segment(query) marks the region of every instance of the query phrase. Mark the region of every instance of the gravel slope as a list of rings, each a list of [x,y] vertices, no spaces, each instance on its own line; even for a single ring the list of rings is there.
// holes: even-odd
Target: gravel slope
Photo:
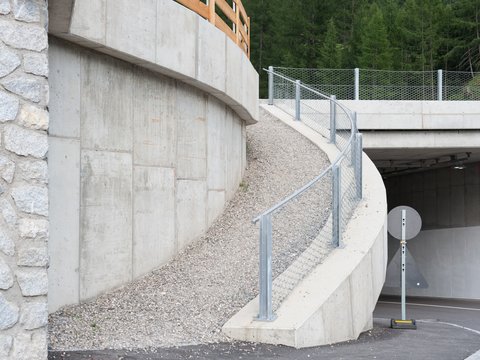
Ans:
[[[311,179],[328,165],[328,159],[319,149],[295,131],[261,109],[261,118],[258,124],[247,127],[247,154],[248,166],[241,186],[222,214],[203,237],[190,246],[169,263],[148,275],[121,288],[103,295],[88,303],[63,308],[50,316],[49,328],[50,346],[54,350],[122,348],[141,348],[164,347],[217,342],[227,340],[221,332],[221,326],[258,293],[258,226],[251,224],[252,218],[271,206]],[[299,201],[281,211],[277,228],[282,228],[274,232],[274,274],[279,274],[307,247],[311,239],[301,240],[296,230],[293,236],[279,236],[304,225],[295,214],[307,211],[305,201]],[[318,221],[328,216],[329,188],[319,187],[315,197],[316,205],[310,212],[315,215],[300,219],[312,218]]]

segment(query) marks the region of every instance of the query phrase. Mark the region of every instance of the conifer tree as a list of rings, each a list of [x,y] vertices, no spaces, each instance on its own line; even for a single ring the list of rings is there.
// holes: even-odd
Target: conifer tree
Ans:
[[[382,11],[376,3],[373,3],[370,7],[369,14],[362,20],[360,46],[358,60],[358,66],[362,68],[375,69],[391,69],[393,64],[392,51],[388,37],[387,30]]]

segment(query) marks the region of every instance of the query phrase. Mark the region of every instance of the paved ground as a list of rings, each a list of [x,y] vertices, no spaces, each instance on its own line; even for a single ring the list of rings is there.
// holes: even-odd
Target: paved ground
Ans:
[[[394,330],[389,328],[389,318],[399,313],[399,304],[395,303],[396,299],[382,298],[373,314],[376,318],[373,330],[362,334],[359,340],[335,345],[297,350],[282,346],[275,346],[245,343],[228,343],[156,349],[149,352],[131,351],[54,352],[50,353],[49,360],[81,360],[85,359],[96,360],[145,360],[168,359],[174,360],[187,359],[291,359],[380,359],[391,360],[395,359],[426,360],[463,360],[480,349],[480,308],[480,303],[476,302],[422,299],[408,299],[416,305],[409,305],[408,310],[409,317],[415,318],[418,322],[418,330]]]

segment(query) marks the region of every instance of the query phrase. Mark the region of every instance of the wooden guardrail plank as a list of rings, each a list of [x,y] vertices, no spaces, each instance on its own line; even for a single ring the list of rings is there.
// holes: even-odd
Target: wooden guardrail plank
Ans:
[[[215,20],[215,26],[221,30],[229,37],[233,40],[232,41],[236,42],[236,35],[229,25],[227,25],[223,19],[217,16]]]
[[[248,17],[244,7],[241,0],[234,0],[237,6],[239,7],[241,16],[243,17],[243,22],[246,23],[248,22]]]
[[[235,13],[229,4],[224,0],[216,0],[216,4],[222,11],[227,18],[233,22],[235,22]]]
[[[250,59],[250,19],[247,14],[241,0],[233,0],[233,7],[225,0],[207,0],[206,5],[203,1],[197,0],[174,0],[206,19],[222,31],[244,51]],[[232,25],[229,25],[217,14],[216,7],[224,14],[226,18],[232,22]]]

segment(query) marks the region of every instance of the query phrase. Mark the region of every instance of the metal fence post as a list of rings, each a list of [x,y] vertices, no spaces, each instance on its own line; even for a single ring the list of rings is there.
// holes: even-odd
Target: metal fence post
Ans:
[[[356,139],[355,143],[356,147],[356,155],[355,168],[356,188],[357,199],[362,199],[363,194],[362,191],[363,182],[362,181],[362,161],[363,147],[362,134],[358,132],[355,135]]]
[[[268,68],[268,97],[269,95],[268,101],[268,105],[273,105],[273,99],[274,95],[273,93],[274,87],[273,80],[274,82],[273,68],[274,67],[270,66]]]
[[[260,275],[259,312],[257,320],[266,321],[271,321],[275,319],[272,309],[272,231],[271,214],[269,214],[260,216]]]
[[[351,147],[351,155],[350,164],[353,165],[355,164],[356,154],[356,149],[357,151],[356,144],[356,140],[357,140],[355,136],[356,133],[358,128],[357,125],[357,112],[353,111],[355,112],[352,112],[352,128],[351,130],[354,135],[353,136]]]
[[[442,101],[443,99],[443,70],[439,69],[438,71],[437,69],[437,87],[438,101]]]
[[[336,163],[332,168],[333,175],[332,178],[332,228],[333,244],[336,248],[340,246],[340,231],[341,205],[340,201],[341,197],[341,163]]]
[[[360,80],[359,75],[359,68],[355,68],[354,71],[354,98],[355,100],[359,100],[360,99],[359,94],[359,84]]]
[[[301,81],[300,80],[296,80],[295,85],[295,95],[296,93],[295,100],[295,120],[300,121],[300,105],[301,93],[301,89],[300,85]]]
[[[333,95],[330,98],[330,142],[334,144],[336,143],[336,97],[337,96]]]

